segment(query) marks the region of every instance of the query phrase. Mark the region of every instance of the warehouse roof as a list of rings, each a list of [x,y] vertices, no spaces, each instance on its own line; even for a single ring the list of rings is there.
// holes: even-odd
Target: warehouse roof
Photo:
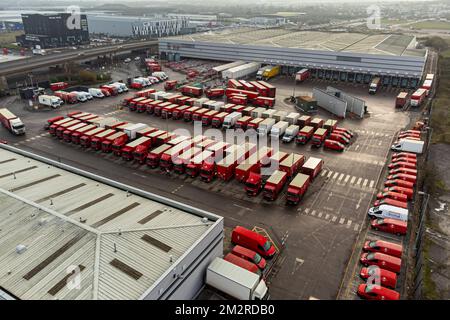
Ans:
[[[303,31],[298,31],[281,28],[265,29],[247,27],[241,28],[227,29],[215,32],[211,31],[204,33],[181,35],[164,39],[184,40],[195,42],[212,42],[242,45],[250,45],[317,50],[341,52],[405,56],[425,56],[425,50],[420,50],[412,48],[416,37],[409,35],[385,34],[370,35],[359,33],[329,32]]]
[[[89,178],[7,150],[0,147],[0,288],[22,299],[139,299],[185,254],[211,229],[217,216],[184,210],[179,206],[153,200]],[[77,285],[70,268],[78,268],[81,281],[78,288],[70,288],[70,284]]]

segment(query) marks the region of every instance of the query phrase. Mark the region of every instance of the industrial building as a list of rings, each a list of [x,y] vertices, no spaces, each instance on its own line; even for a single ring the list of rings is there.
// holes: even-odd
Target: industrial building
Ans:
[[[101,177],[0,143],[0,299],[103,299],[193,299],[204,285],[205,270],[212,259],[223,253],[223,218],[216,215]]]
[[[281,65],[283,74],[292,74],[303,68],[310,68],[312,77],[361,83],[369,83],[373,76],[381,76],[383,84],[405,87],[415,87],[423,72],[427,56],[426,50],[416,49],[416,40],[414,36],[404,35],[383,34],[371,35],[355,33],[298,31],[281,28],[264,29],[252,28],[237,28],[214,32],[164,38],[159,40],[159,49],[161,57],[170,60],[178,60],[182,58],[195,58],[226,61],[235,61],[239,60],[260,62],[264,64]]]
[[[85,14],[81,14],[76,18],[69,13],[58,13],[56,14],[22,14],[23,25],[25,34],[17,37],[16,41],[25,47],[33,47],[38,45],[42,48],[49,48],[71,46],[89,44],[89,33],[87,19]]]
[[[189,19],[185,17],[175,18],[177,17],[143,17],[123,16],[100,14],[89,14],[87,17],[91,34],[102,35],[113,37],[151,38],[170,36],[194,32],[189,23]]]

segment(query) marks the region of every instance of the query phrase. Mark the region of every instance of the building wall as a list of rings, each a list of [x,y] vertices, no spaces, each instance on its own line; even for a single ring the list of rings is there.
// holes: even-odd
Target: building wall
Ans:
[[[224,43],[201,42],[197,41],[195,42],[173,39],[159,39],[159,50],[161,55],[173,54],[183,57],[229,61],[244,60],[285,66],[304,67],[319,69],[324,69],[347,72],[353,72],[382,75],[396,75],[402,77],[407,77],[420,78],[425,64],[426,57],[400,56],[378,55],[358,53],[326,51],[260,46],[240,45]]]

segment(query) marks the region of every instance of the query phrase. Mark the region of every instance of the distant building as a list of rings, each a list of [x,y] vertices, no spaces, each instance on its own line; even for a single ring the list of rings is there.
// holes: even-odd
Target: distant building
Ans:
[[[254,17],[249,19],[249,23],[252,24],[260,26],[281,26],[286,24],[287,23],[287,19],[282,17]]]
[[[166,15],[170,18],[183,19],[189,19],[189,22],[191,26],[213,26],[217,25],[218,16],[214,15],[194,14],[186,14],[170,13]]]
[[[87,19],[85,13],[75,17],[68,13],[60,13],[56,14],[49,14],[45,15],[39,14],[22,14],[22,18],[25,34],[21,36],[17,37],[17,42],[26,47],[31,47],[38,45],[42,48],[62,47],[78,45],[89,44],[89,33]]]
[[[103,15],[93,15],[89,14],[87,18],[88,19],[90,34],[103,35],[114,37],[148,38],[164,37],[167,36],[180,35],[192,32],[192,28],[189,27],[189,18],[156,17],[141,17],[125,16]]]

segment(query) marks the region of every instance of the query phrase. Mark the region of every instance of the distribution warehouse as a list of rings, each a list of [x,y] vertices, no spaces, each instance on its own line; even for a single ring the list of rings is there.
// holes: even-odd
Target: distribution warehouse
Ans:
[[[0,201],[3,205],[0,215],[0,299],[193,299],[203,286],[205,269],[213,258],[223,255],[223,219],[218,216],[58,163],[0,144]]]
[[[182,58],[196,58],[227,61],[243,60],[283,66],[283,72],[292,74],[301,68],[310,68],[314,77],[354,82],[369,82],[372,76],[378,75],[383,77],[383,84],[387,85],[393,82],[402,82],[405,86],[416,87],[418,81],[422,76],[427,54],[426,50],[416,49],[416,41],[415,36],[386,34],[369,35],[356,33],[297,31],[282,28],[270,29],[236,28],[221,31],[170,37],[159,40],[159,48],[161,56],[170,60],[178,60]]]

